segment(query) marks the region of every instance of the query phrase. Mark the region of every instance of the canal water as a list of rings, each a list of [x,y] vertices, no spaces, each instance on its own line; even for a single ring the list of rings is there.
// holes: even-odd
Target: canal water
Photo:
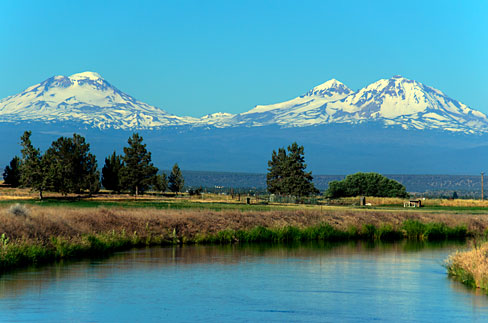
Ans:
[[[0,277],[0,322],[48,321],[53,322],[139,322],[252,321],[355,322],[366,321],[415,322],[449,322],[488,321],[488,297],[448,278],[443,263],[450,253],[466,246],[461,244],[423,244],[403,242],[392,244],[371,244],[356,242],[341,244],[316,243],[289,245],[267,245],[191,246],[141,249],[118,253],[109,258],[62,263],[5,274]]]

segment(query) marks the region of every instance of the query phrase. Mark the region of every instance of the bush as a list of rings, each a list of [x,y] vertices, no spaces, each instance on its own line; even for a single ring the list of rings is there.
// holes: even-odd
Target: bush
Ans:
[[[25,205],[17,203],[18,204],[13,205],[10,207],[8,212],[13,215],[16,216],[22,217],[26,217],[30,214],[26,206],[25,208]]]
[[[326,196],[333,198],[343,197],[364,196],[387,197],[394,197],[407,198],[408,194],[405,187],[401,184],[382,175],[377,173],[355,173],[357,174],[348,175],[343,181],[330,181],[328,190],[326,192]]]
[[[417,220],[407,220],[403,222],[402,228],[405,232],[406,236],[408,239],[421,240],[423,237],[426,225]]]

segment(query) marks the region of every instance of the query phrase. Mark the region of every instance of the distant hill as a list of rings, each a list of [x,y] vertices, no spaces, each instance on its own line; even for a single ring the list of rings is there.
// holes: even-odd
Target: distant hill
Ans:
[[[472,194],[478,198],[481,190],[481,181],[480,176],[474,175],[410,175],[386,174],[387,177],[395,180],[406,186],[408,192],[426,193],[427,192],[451,192],[455,191],[460,194]],[[224,190],[230,188],[255,189],[266,189],[266,174],[246,173],[218,172],[188,171],[182,171],[185,178],[185,184],[189,187],[201,187],[213,188],[217,187]],[[322,191],[328,189],[328,183],[333,180],[342,180],[346,175],[314,175],[314,184]]]

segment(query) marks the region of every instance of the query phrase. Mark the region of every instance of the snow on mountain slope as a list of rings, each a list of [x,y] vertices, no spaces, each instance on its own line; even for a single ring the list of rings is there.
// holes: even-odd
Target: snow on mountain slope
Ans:
[[[229,126],[232,124],[232,120],[235,116],[234,114],[218,112],[218,113],[209,114],[202,117],[196,122],[195,121],[194,126],[211,126],[219,128],[221,128]]]
[[[55,76],[28,88],[19,94],[0,100],[0,122],[14,123],[36,121],[46,123],[74,122],[89,127],[104,129],[156,129],[172,126],[223,128],[227,127],[277,125],[281,127],[303,127],[334,123],[354,123],[377,122],[385,126],[400,126],[406,129],[437,129],[452,132],[475,133],[488,133],[488,119],[486,115],[450,98],[440,91],[416,81],[397,76],[375,82],[355,92],[339,81],[332,79],[291,100],[271,105],[258,105],[249,111],[235,115],[227,113],[215,113],[199,118],[177,116],[137,100],[114,87],[95,72],[84,72],[67,77],[63,76]]]
[[[323,123],[318,108],[329,102],[335,101],[343,98],[354,92],[338,80],[333,79],[315,87],[303,95],[294,99],[281,103],[263,106],[259,105],[247,112],[235,116],[230,122],[234,125],[245,125],[258,126],[262,125],[275,124],[288,127],[293,126],[305,126]]]
[[[24,121],[61,122],[71,121],[102,129],[110,128],[119,129],[149,129],[173,125],[187,125],[196,122],[196,118],[176,116],[137,100],[114,87],[102,78],[99,74],[92,72],[85,72],[72,75],[70,77],[60,76],[51,77],[43,82],[30,87],[16,95],[8,97],[0,101],[0,122],[20,122]]]
[[[301,127],[332,123],[361,123],[374,121],[382,123],[386,126],[398,125],[406,129],[437,129],[455,132],[474,133],[483,133],[488,132],[488,119],[486,115],[470,108],[460,102],[450,98],[440,91],[413,80],[406,79],[400,76],[395,76],[390,79],[382,79],[356,92],[351,91],[347,86],[335,80],[331,80],[314,88],[305,94],[290,101],[264,106],[259,105],[247,112],[235,116],[226,122],[230,125],[259,126],[276,124],[285,127]]]
[[[480,112],[469,108],[465,104],[450,98],[440,91],[413,80],[406,79],[400,76],[395,76],[390,79],[382,79],[340,100],[326,104],[321,110],[327,117],[327,122],[361,122],[377,120],[382,121],[386,125],[400,125],[406,129],[412,128],[419,129],[438,129],[471,133],[488,131],[488,117]]]

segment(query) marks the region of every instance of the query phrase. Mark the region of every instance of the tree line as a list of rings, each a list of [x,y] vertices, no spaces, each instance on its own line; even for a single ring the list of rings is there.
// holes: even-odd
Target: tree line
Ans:
[[[279,148],[278,151],[273,150],[271,158],[268,162],[267,185],[267,189],[269,193],[285,196],[291,196],[300,197],[314,195],[319,193],[312,182],[313,178],[312,173],[305,171],[306,167],[304,156],[304,148],[295,142],[286,148]],[[407,198],[409,196],[406,190],[405,186],[396,181],[377,173],[359,173],[348,175],[343,181],[333,181],[329,182],[329,189],[323,193],[326,197],[331,198],[362,196],[393,197]]]
[[[100,174],[95,156],[90,153],[90,146],[82,136],[74,133],[72,138],[60,137],[43,153],[32,145],[30,131],[25,131],[21,138],[21,157],[15,156],[5,168],[3,175],[5,184],[15,187],[28,187],[39,192],[39,198],[46,191],[58,192],[65,195],[69,193],[86,193],[90,195],[99,191],[101,186],[116,193],[129,192],[137,196],[150,189],[163,193],[168,189],[176,194],[183,189],[184,181],[179,165],[175,164],[169,176],[160,172],[151,162],[151,153],[147,150],[142,137],[136,133],[129,137],[127,146],[123,148],[123,155],[117,155],[115,151],[105,159],[105,163]],[[279,148],[278,151],[273,150],[271,158],[268,162],[268,172],[266,176],[267,191],[272,194],[300,197],[320,194],[313,184],[312,172],[307,172],[304,155],[304,148],[295,142],[286,148]],[[405,187],[396,181],[387,178],[377,173],[357,173],[347,176],[343,181],[331,181],[325,195],[330,198],[357,196],[408,197]]]
[[[98,192],[101,186],[116,193],[127,191],[137,196],[150,189],[161,192],[170,191],[177,193],[183,189],[184,179],[178,164],[175,164],[169,176],[159,172],[158,168],[154,166],[151,160],[151,153],[147,150],[142,137],[135,132],[128,140],[128,146],[123,148],[124,155],[117,155],[115,151],[105,159],[105,163],[100,174],[96,158],[90,151],[90,146],[82,135],[74,134],[72,138],[66,137],[61,137],[52,142],[51,146],[42,154],[39,148],[34,147],[31,141],[31,131],[25,131],[21,138],[21,157],[15,156],[5,168],[3,173],[4,183],[14,187],[27,187],[38,192],[41,200],[45,191],[57,192],[66,195],[70,193],[86,193],[90,195]]]

